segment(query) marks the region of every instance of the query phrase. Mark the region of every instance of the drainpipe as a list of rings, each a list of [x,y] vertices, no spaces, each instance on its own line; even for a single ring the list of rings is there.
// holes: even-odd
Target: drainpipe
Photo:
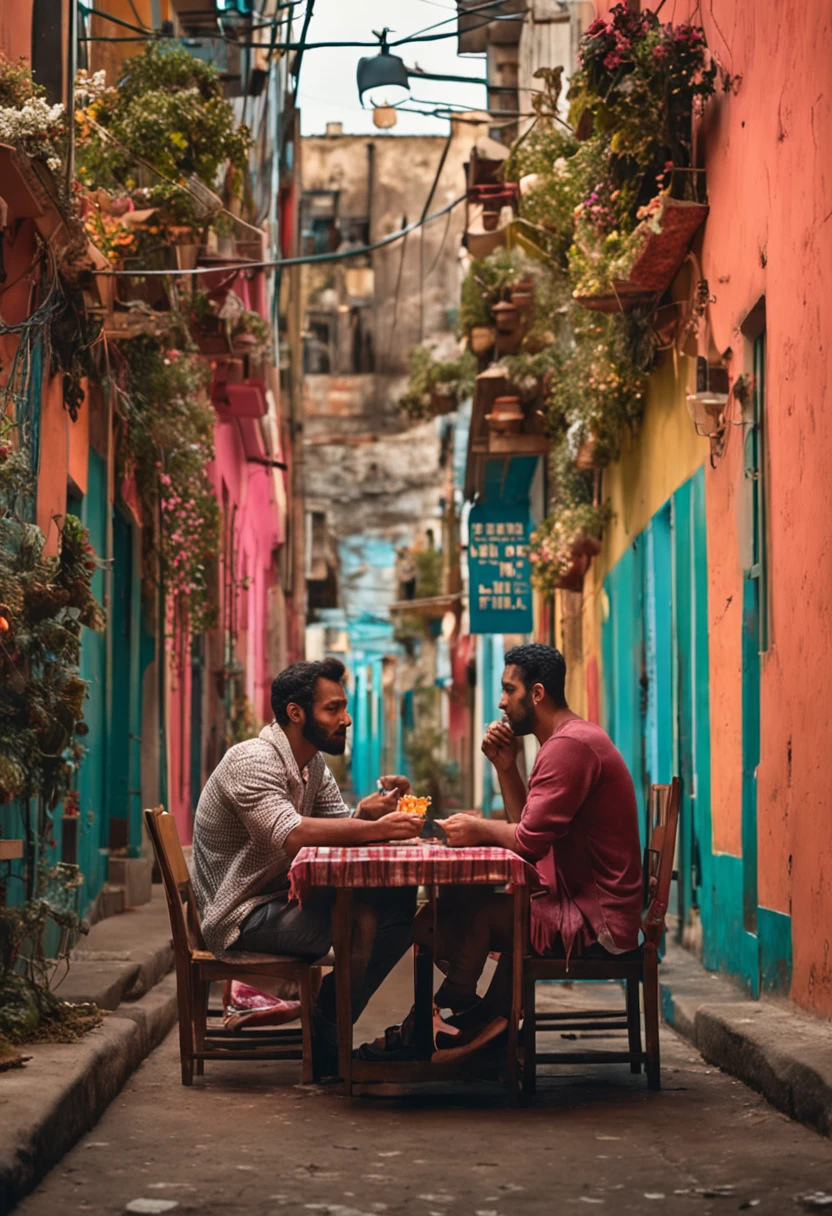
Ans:
[[[303,407],[302,294],[302,268],[296,264],[289,269],[290,286],[287,319],[287,331],[290,353],[290,408],[292,451],[292,517],[291,526],[292,548],[291,562],[292,600],[294,612],[295,660],[302,658],[305,653],[306,601],[305,511],[304,430]],[[294,167],[293,216],[292,226],[296,249],[299,248],[299,203],[301,187],[301,149],[299,111],[292,110]]]
[[[368,244],[373,244],[373,202],[375,186],[375,143],[371,141],[366,145],[367,155],[367,220],[368,224],[367,239]],[[377,294],[375,288],[375,279],[373,279],[372,330],[374,367],[375,361],[377,326],[377,309],[376,304]],[[371,265],[374,269],[375,256],[370,254]]]
[[[67,168],[66,186],[67,196],[71,198],[75,164],[75,126],[74,121],[75,79],[78,68],[78,0],[69,0],[68,27],[68,58],[67,65],[68,77],[66,87],[66,102],[68,119]]]

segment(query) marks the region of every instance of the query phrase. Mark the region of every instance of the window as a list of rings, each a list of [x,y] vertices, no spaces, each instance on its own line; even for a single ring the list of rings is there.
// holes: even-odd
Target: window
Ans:
[[[744,475],[749,487],[749,513],[750,537],[747,576],[756,585],[756,628],[759,653],[765,652],[769,646],[769,617],[767,531],[767,501],[766,402],[766,347],[765,302],[761,300],[748,317],[741,330],[751,346],[751,376],[744,404]]]

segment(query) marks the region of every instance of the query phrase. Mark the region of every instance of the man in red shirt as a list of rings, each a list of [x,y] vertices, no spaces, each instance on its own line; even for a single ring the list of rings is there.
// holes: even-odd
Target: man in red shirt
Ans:
[[[540,643],[515,647],[506,654],[500,704],[505,719],[489,726],[481,748],[498,772],[507,821],[457,814],[443,822],[450,846],[495,845],[512,850],[536,866],[547,891],[531,903],[531,944],[536,953],[569,958],[572,953],[624,953],[637,948],[643,898],[641,848],[633,781],[623,759],[605,732],[569,710],[565,697],[566,662],[558,650]],[[468,1038],[508,1012],[512,931],[511,898],[489,888],[460,887],[448,889],[439,904],[435,943],[429,917],[418,916],[414,925],[415,940],[433,944],[434,958],[447,977],[435,997],[439,1008],[453,1010],[450,1020]],[[517,736],[535,734],[541,746],[526,788],[517,766]],[[501,952],[502,961],[486,996],[480,1003],[475,988],[491,951]]]

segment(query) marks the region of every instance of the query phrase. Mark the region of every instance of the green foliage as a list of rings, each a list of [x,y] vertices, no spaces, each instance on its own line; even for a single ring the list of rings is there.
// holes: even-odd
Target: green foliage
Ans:
[[[529,556],[532,564],[532,582],[537,589],[550,595],[558,585],[558,581],[569,570],[582,548],[589,542],[597,542],[612,513],[607,504],[595,505],[591,503],[577,503],[572,505],[557,505],[546,519],[541,522],[531,535]]]
[[[424,550],[417,550],[412,554],[417,573],[416,578],[416,594],[418,598],[428,598],[442,595],[443,555],[441,550],[434,548],[429,548]]]
[[[159,514],[158,543],[158,571],[172,609],[174,628],[187,626],[194,636],[212,627],[216,615],[209,568],[219,552],[220,534],[219,506],[206,467],[213,458],[214,411],[208,396],[210,373],[204,361],[195,353],[161,346],[157,339],[142,337],[121,344],[126,365],[118,389],[125,424],[123,452],[127,472],[133,471],[144,502]]]
[[[0,805],[17,800],[27,844],[24,883],[26,897],[19,907],[0,907],[0,1044],[20,1041],[62,1023],[65,1033],[70,1009],[50,992],[50,979],[59,961],[67,961],[74,935],[85,930],[74,905],[81,878],[76,866],[49,863],[53,813],[61,800],[71,801],[72,789],[84,751],[81,740],[87,729],[83,713],[87,687],[79,672],[82,627],[102,630],[105,617],[90,588],[99,563],[80,520],[69,514],[63,523],[57,557],[44,557],[45,537],[25,516],[33,484],[29,454],[20,444],[16,427],[9,418],[0,416],[0,727]],[[61,929],[61,943],[56,960],[46,959],[43,938],[50,920]],[[88,1011],[93,1023],[98,1012]]]
[[[201,216],[189,194],[137,165],[137,155],[174,183],[182,183],[193,173],[208,186],[215,187],[220,171],[229,163],[238,185],[251,144],[248,128],[237,125],[232,105],[224,96],[223,86],[215,67],[194,57],[185,48],[149,42],[141,53],[126,62],[125,74],[116,87],[105,88],[100,76],[83,81],[76,118],[78,137],[77,175],[84,186],[122,192],[144,187],[148,205],[161,207],[180,223],[194,223]]]
[[[461,336],[468,334],[473,326],[488,326],[493,324],[493,306],[505,297],[507,290],[519,276],[516,265],[507,249],[501,247],[486,257],[472,261],[461,287],[460,304],[458,319],[458,331]]]
[[[81,627],[102,630],[105,617],[90,588],[98,562],[85,530],[77,518],[68,514],[62,527],[58,557],[44,557],[45,536],[19,513],[30,483],[27,455],[14,447],[14,428],[5,420],[0,427],[0,613],[0,731],[4,749],[0,761],[0,805],[15,798],[41,799],[50,812],[68,792],[84,751],[78,737],[85,732],[83,709],[87,686],[79,673]]]
[[[603,466],[618,458],[624,433],[637,427],[642,417],[647,387],[647,370],[635,365],[630,348],[627,322],[622,314],[607,315],[588,312],[574,308],[572,321],[573,347],[562,361],[557,375],[552,377],[546,404],[547,424],[551,435],[568,435],[571,454],[575,457],[582,444],[594,441],[594,465]]]
[[[405,391],[399,401],[400,408],[412,419],[421,419],[430,417],[433,411],[433,393],[451,396],[456,403],[473,393],[477,367],[476,358],[467,350],[458,359],[450,361],[437,361],[429,347],[415,347],[411,353],[409,380]]]
[[[82,877],[77,867],[63,863],[51,864],[42,858],[37,868],[33,894],[20,905],[0,908],[0,1054],[10,1045],[37,1040],[70,1041],[101,1022],[102,1016],[93,1004],[72,1005],[61,1000],[51,988],[55,976],[69,967],[70,952],[78,936],[88,931],[88,925],[78,917],[75,904]],[[47,958],[43,941],[50,922],[60,930],[60,944],[55,958]]]
[[[10,144],[32,157],[43,161],[54,171],[60,167],[60,157],[65,143],[66,127],[64,108],[61,104],[50,105],[45,97],[45,90],[34,82],[30,66],[23,61],[13,62],[0,53],[0,142]]]
[[[521,211],[522,220],[529,228],[528,236],[561,270],[565,270],[567,254],[572,240],[573,210],[580,200],[585,183],[574,171],[577,155],[583,150],[573,137],[549,119],[542,118],[537,120],[526,137],[515,146],[506,161],[503,172],[506,179],[519,182],[521,178],[536,175],[523,196]]]
[[[599,18],[587,28],[579,50],[580,70],[574,75],[570,91],[571,119],[577,125],[585,115],[592,118],[594,130],[609,142],[615,175],[631,179],[635,175],[662,172],[668,161],[676,168],[691,166],[691,122],[694,111],[713,93],[717,66],[708,62],[704,30],[691,24],[663,24],[651,9],[636,14],[620,3],[604,18]]]

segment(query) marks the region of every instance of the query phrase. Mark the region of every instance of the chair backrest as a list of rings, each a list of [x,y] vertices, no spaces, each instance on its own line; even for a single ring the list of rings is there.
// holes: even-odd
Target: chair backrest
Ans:
[[[642,931],[646,941],[658,947],[664,932],[672,878],[681,795],[681,783],[679,777],[674,777],[670,785],[655,785],[651,787],[649,804],[651,833],[649,844],[645,851],[644,871],[646,902],[647,906],[642,921]]]
[[[205,948],[191,880],[179,838],[174,816],[161,806],[145,811],[145,819],[158,861],[169,910],[174,948],[178,960],[186,958],[192,950]]]

